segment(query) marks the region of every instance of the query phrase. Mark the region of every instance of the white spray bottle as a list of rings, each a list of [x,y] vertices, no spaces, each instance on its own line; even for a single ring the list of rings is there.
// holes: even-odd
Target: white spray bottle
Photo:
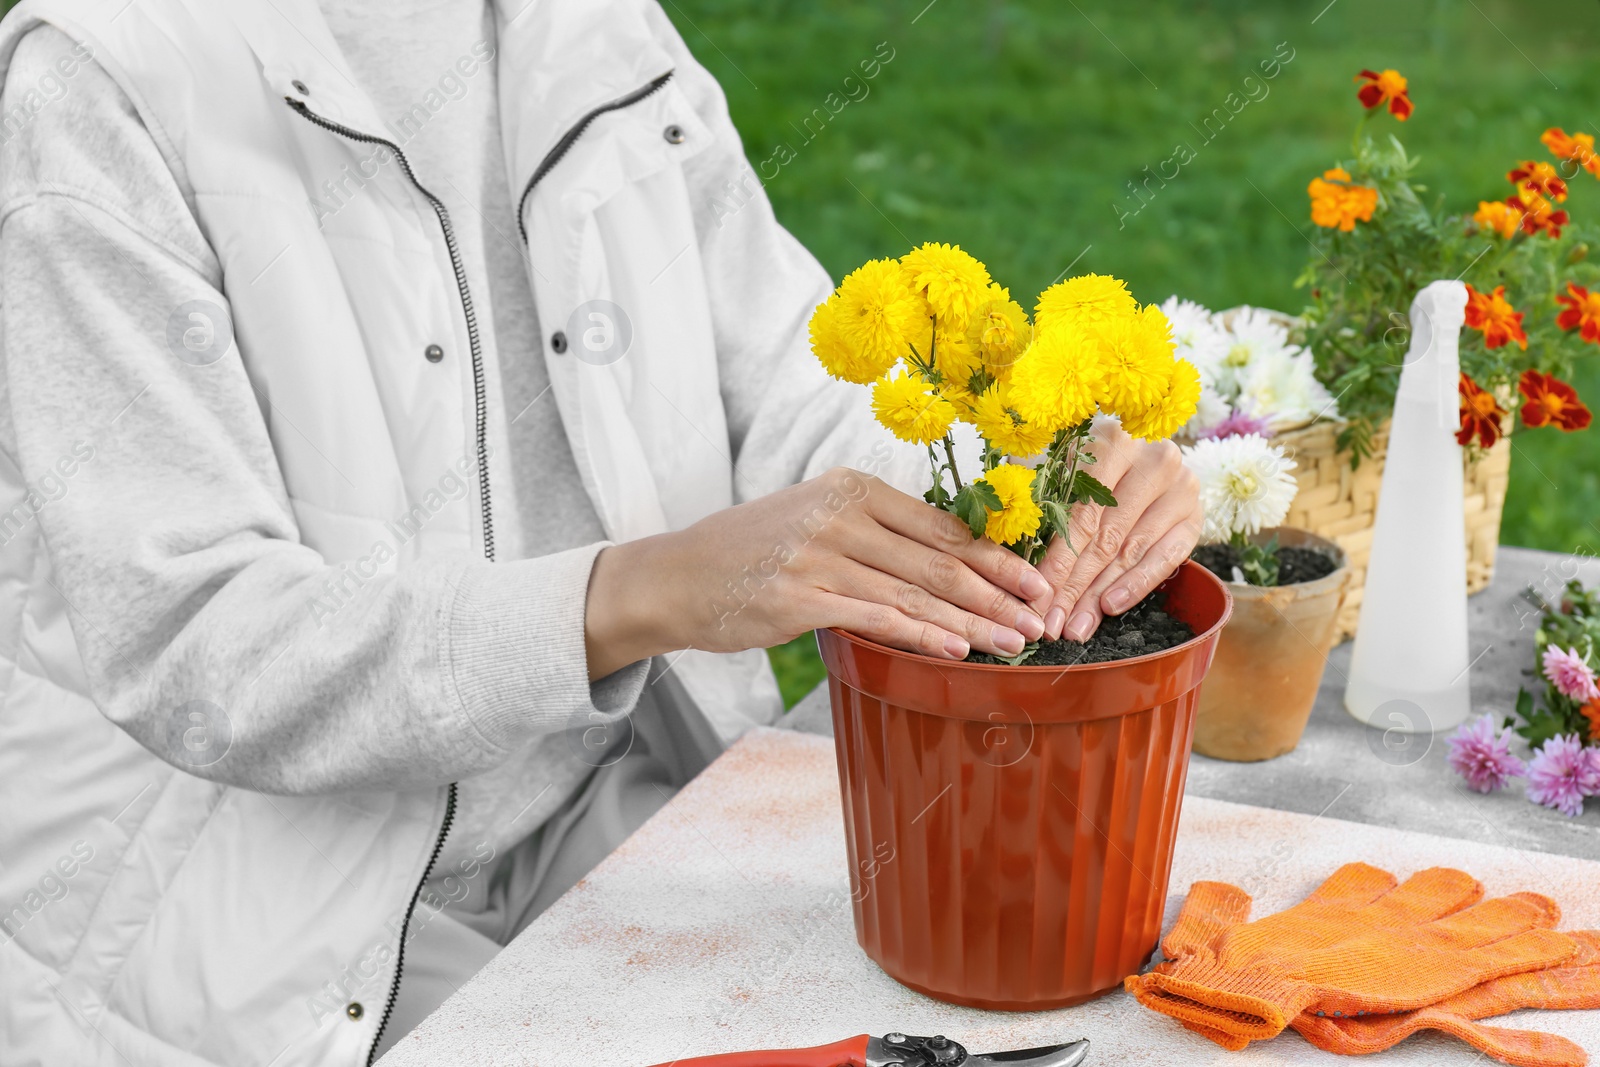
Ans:
[[[1387,731],[1423,733],[1452,729],[1467,718],[1470,708],[1463,499],[1463,450],[1453,436],[1459,427],[1459,336],[1468,295],[1461,281],[1442,280],[1431,283],[1416,296],[1410,312],[1411,341],[1399,382],[1378,504],[1372,547],[1344,699],[1347,710],[1360,721]]]

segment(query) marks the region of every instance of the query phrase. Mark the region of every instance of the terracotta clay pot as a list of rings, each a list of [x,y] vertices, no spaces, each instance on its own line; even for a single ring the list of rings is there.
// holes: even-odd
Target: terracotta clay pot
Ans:
[[[941,1000],[989,1009],[1036,1010],[1074,1004],[1108,992],[1147,961],[1159,938],[1200,683],[1231,605],[1225,585],[1198,564],[1187,562],[1163,585],[1167,611],[1189,623],[1198,636],[1180,647],[1116,662],[1061,668],[950,663],[892,650],[839,631],[817,632],[829,677],[858,942],[896,981]]]
[[[1296,748],[1312,709],[1335,632],[1341,601],[1350,573],[1344,552],[1333,542],[1301,529],[1265,530],[1252,539],[1262,544],[1275,534],[1282,546],[1314,549],[1336,560],[1336,570],[1314,581],[1270,588],[1227,582],[1235,608],[1222,633],[1214,663],[1201,690],[1193,750],[1210,757],[1234,761],[1260,761],[1285,754]]]

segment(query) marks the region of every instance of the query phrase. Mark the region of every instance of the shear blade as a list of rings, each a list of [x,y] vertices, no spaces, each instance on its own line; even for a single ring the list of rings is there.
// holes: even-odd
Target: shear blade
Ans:
[[[986,1054],[970,1054],[961,1067],[1076,1067],[1084,1061],[1089,1051],[1089,1043],[1086,1038],[1069,1043]]]

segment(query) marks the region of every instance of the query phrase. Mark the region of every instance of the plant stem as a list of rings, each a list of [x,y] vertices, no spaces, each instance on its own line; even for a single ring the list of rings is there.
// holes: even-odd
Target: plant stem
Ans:
[[[1375,109],[1364,110],[1357,124],[1352,139],[1352,154],[1359,163],[1360,151],[1360,140],[1369,119]]]
[[[951,436],[947,433],[943,438],[943,445],[949,470],[956,489],[959,493],[963,487],[957,468],[953,450],[953,442]]]

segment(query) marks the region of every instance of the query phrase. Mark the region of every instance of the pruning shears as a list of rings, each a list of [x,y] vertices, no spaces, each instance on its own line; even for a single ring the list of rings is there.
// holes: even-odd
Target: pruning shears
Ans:
[[[798,1049],[744,1052],[680,1059],[655,1067],[1078,1067],[1088,1055],[1089,1042],[1085,1039],[1063,1044],[985,1054],[970,1053],[960,1044],[944,1036],[922,1037],[893,1032],[880,1037],[861,1035],[827,1045]]]

